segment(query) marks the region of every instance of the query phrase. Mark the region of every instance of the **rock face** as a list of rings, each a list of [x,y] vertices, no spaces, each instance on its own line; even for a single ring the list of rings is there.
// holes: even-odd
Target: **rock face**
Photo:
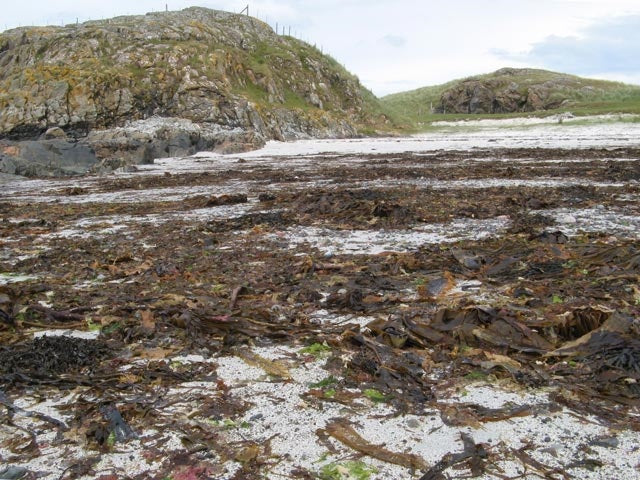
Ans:
[[[229,154],[260,148],[265,142],[263,137],[253,131],[219,126],[214,124],[197,124],[189,120],[158,117],[130,122],[123,127],[92,131],[85,137],[77,140],[68,138],[62,129],[55,127],[48,130],[37,140],[26,140],[20,141],[0,140],[0,173],[30,177],[42,177],[79,175],[90,171],[99,172],[109,171],[129,165],[151,163],[155,158],[191,155],[203,150]]]
[[[97,160],[147,161],[159,155],[182,154],[224,145],[230,150],[254,147],[269,139],[355,136],[361,128],[372,129],[380,119],[378,101],[361,86],[357,78],[315,48],[294,38],[278,35],[266,24],[252,17],[194,7],[178,12],[164,12],[61,27],[18,28],[0,34],[0,137],[9,140],[35,140],[46,134],[47,139],[65,141],[64,136],[94,150]],[[131,122],[158,117],[177,119],[175,123],[133,132],[139,125]]]
[[[264,145],[264,138],[250,130],[224,127],[214,124],[200,124],[184,119],[154,117],[149,119],[130,122],[126,126],[103,130],[94,130],[79,142],[85,144],[95,151],[96,157],[101,159],[104,167],[118,168],[130,164],[151,163],[155,158],[191,155],[203,150],[224,153],[235,153],[259,148]]]
[[[70,142],[64,139],[55,139],[51,140],[14,142],[0,141],[0,173],[30,177],[62,176],[77,175],[85,173],[98,164],[98,160],[93,150],[86,145],[75,142]]]
[[[580,84],[580,78],[572,76],[532,69],[520,69],[504,68],[490,75],[479,77],[473,77],[459,82],[443,92],[436,113],[471,113],[475,114],[525,112],[554,109],[560,107],[578,92],[590,88]],[[585,96],[592,93],[584,91]]]

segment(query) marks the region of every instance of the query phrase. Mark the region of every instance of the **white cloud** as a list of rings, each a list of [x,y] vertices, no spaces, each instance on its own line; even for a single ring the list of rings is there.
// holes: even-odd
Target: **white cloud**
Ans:
[[[539,42],[535,43],[529,51],[522,53],[515,53],[502,50],[493,50],[499,58],[539,65],[550,69],[585,75],[603,75],[610,79],[616,76],[623,76],[627,78],[637,78],[640,74],[640,65],[637,60],[640,56],[640,14],[621,17],[604,19],[587,27],[577,36],[550,36]]]
[[[404,37],[401,36],[388,34],[388,35],[383,36],[381,40],[387,44],[395,48],[400,48],[406,45],[407,41]]]

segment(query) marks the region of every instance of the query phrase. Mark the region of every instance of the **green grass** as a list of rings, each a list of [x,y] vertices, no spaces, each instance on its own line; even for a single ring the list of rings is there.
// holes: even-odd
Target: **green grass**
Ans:
[[[335,389],[329,389],[325,391],[324,392],[324,397],[327,398],[334,398],[337,392]]]
[[[284,95],[285,99],[284,106],[289,109],[294,109],[309,110],[315,108],[308,103],[297,93],[290,89],[284,89]]]
[[[323,388],[338,383],[338,379],[332,375],[320,381],[315,383],[311,383],[309,386],[312,388]]]
[[[373,473],[377,473],[377,469],[375,467],[371,467],[360,461],[347,461],[345,462],[328,464],[322,467],[319,473],[319,478],[323,480],[368,480]]]
[[[244,97],[248,100],[258,104],[263,104],[268,102],[268,94],[265,90],[258,86],[248,81],[245,87],[237,87],[233,89],[233,93]]]
[[[376,403],[381,403],[385,402],[389,399],[388,398],[380,392],[374,389],[367,389],[363,390],[363,395],[373,402]]]
[[[488,375],[484,372],[478,370],[470,372],[464,377],[468,380],[476,381],[474,380],[484,380],[486,379]]]
[[[325,343],[320,343],[316,342],[306,347],[300,349],[298,353],[311,355],[316,356],[320,356],[327,355],[331,352],[331,348]]]

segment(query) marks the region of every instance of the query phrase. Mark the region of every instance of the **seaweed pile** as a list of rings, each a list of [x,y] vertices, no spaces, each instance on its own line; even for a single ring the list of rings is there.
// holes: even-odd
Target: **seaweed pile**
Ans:
[[[420,478],[600,478],[617,471],[632,479],[640,459],[628,445],[638,441],[640,394],[640,182],[638,149],[525,150],[521,149],[368,156],[365,162],[335,155],[319,156],[299,171],[287,167],[287,158],[243,160],[199,173],[160,171],[30,185],[0,199],[0,290],[0,404],[4,407],[0,437],[0,478],[174,478]],[[335,247],[355,236],[370,244],[383,239],[387,245],[380,253]],[[498,436],[504,425],[531,430],[529,441]],[[585,431],[542,441],[554,424]],[[484,401],[483,392],[506,396],[508,401]],[[448,431],[448,444],[437,436]]]

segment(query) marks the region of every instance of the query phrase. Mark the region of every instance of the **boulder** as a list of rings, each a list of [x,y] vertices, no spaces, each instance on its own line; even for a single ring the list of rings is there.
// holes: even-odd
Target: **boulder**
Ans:
[[[22,181],[26,179],[26,177],[22,176],[4,173],[0,173],[0,185],[9,183],[13,182]]]
[[[95,153],[89,146],[71,141],[58,139],[54,140],[26,141],[18,142],[6,141],[0,142],[0,173],[30,177],[53,177],[78,175],[86,173],[98,163]]]
[[[494,104],[495,96],[489,87],[481,82],[477,81],[469,81],[461,84],[443,93],[441,100],[441,111],[448,113],[492,113]]]

